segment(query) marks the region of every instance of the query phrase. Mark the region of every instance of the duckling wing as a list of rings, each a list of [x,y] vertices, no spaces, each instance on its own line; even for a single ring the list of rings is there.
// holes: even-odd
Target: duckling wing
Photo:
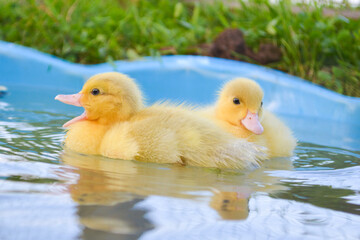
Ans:
[[[215,159],[216,161],[216,165],[221,168],[230,168],[239,169],[250,168],[254,168],[259,166],[260,162],[268,158],[267,150],[266,148],[247,141],[248,140],[242,139],[233,139],[233,141],[223,145],[219,146],[217,152]]]
[[[135,160],[147,162],[164,163],[181,163],[181,159],[178,150],[178,139],[173,129],[165,127],[159,121],[162,119],[154,118],[147,118],[139,121],[119,123],[111,128],[105,136],[102,142],[101,149],[101,154],[107,157],[128,160]]]

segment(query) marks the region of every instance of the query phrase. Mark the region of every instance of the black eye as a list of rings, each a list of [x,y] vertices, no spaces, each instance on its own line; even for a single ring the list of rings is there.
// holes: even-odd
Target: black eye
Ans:
[[[95,95],[99,95],[100,94],[100,90],[96,88],[94,88],[93,90],[92,88],[91,94],[97,96]]]
[[[261,106],[260,107],[264,106],[263,105],[263,102],[261,102]]]
[[[240,104],[240,100],[238,98],[234,98],[233,101],[234,104],[239,105]]]

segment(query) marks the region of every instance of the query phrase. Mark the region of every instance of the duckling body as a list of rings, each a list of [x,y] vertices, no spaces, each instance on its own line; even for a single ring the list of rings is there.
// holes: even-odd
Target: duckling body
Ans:
[[[275,115],[269,111],[265,110],[264,109],[262,121],[260,121],[264,128],[263,136],[259,135],[254,135],[250,136],[250,141],[255,143],[260,142],[263,138],[267,145],[261,145],[267,147],[269,151],[269,155],[272,157],[288,157],[293,155],[293,151],[296,147],[297,141],[293,135],[289,127],[288,127]]]
[[[142,107],[141,94],[134,82],[126,76],[118,73],[107,73],[96,75],[88,80],[79,94],[74,97],[59,95],[57,99],[66,103],[85,107],[85,113],[65,126],[69,126],[65,141],[65,147],[81,153],[101,155],[112,158],[162,163],[177,163],[198,166],[228,168],[243,168],[257,165],[259,160],[265,157],[263,149],[243,139],[238,139],[223,130],[215,124],[202,116],[195,114],[191,109],[181,106],[173,106],[169,104],[156,104],[147,108]]]
[[[160,104],[144,109],[127,121],[115,124],[105,135],[100,150],[102,155],[113,158],[119,158],[129,160],[133,159],[141,161],[164,163],[178,163],[196,166],[219,167],[226,168],[233,167],[237,168],[247,166],[251,161],[242,163],[235,158],[248,156],[252,160],[251,153],[252,146],[246,141],[240,142],[222,131],[221,129],[207,121],[195,116],[190,110],[179,107]],[[232,140],[237,145],[241,146],[240,151],[232,148]],[[122,151],[125,145],[126,152]],[[240,155],[235,156],[235,152]]]
[[[215,106],[211,106],[202,110],[201,114],[215,121],[220,126],[228,132],[239,138],[244,138],[259,145],[267,148],[269,157],[286,157],[292,155],[297,142],[291,131],[279,118],[269,111],[265,110],[262,106],[263,92],[261,88],[255,81],[244,78],[237,78],[228,82],[223,88],[220,93],[219,98]]]

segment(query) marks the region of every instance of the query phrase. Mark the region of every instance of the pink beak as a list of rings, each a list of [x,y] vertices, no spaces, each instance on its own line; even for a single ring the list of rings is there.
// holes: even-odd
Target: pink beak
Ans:
[[[246,129],[247,129],[255,134],[259,135],[263,133],[264,130],[263,127],[260,122],[258,116],[258,114],[254,113],[253,113],[248,110],[247,114],[245,118],[241,120],[241,122]]]
[[[58,100],[66,104],[68,104],[80,107],[82,106],[80,102],[82,95],[81,93],[77,93],[79,94],[65,95],[57,95],[55,98],[55,100]]]
[[[82,107],[80,100],[82,96],[81,92],[77,94],[69,95],[57,95],[54,100],[58,100],[64,103],[76,106]],[[74,123],[78,122],[82,120],[86,120],[87,119],[86,112],[84,112],[84,113],[77,117],[67,122],[63,125],[63,127],[67,127]]]

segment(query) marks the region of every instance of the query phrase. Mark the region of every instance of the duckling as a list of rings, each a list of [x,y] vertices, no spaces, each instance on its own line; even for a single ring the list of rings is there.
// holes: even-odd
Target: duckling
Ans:
[[[72,95],[58,95],[55,99],[65,103],[83,107],[85,110],[83,114],[64,124],[68,129],[65,140],[65,147],[77,152],[87,154],[102,155],[106,157],[127,160],[136,160],[148,162],[167,163],[178,163],[196,166],[226,168],[244,168],[258,165],[258,161],[266,157],[263,148],[258,146],[243,139],[238,139],[223,130],[215,124],[202,116],[195,114],[191,109],[184,106],[173,106],[167,103],[161,103],[145,108],[143,104],[142,95],[139,89],[133,80],[125,75],[115,72],[110,72],[96,75],[90,78],[79,93]]]
[[[263,91],[259,85],[254,81],[246,78],[236,78],[225,84],[220,93],[217,103],[213,106],[206,108],[201,111],[204,115],[214,120],[223,128],[228,132],[239,138],[245,138],[249,141],[258,144],[267,148],[269,157],[284,157],[291,156],[296,145],[297,141],[294,137],[290,129],[276,116],[263,108]]]

